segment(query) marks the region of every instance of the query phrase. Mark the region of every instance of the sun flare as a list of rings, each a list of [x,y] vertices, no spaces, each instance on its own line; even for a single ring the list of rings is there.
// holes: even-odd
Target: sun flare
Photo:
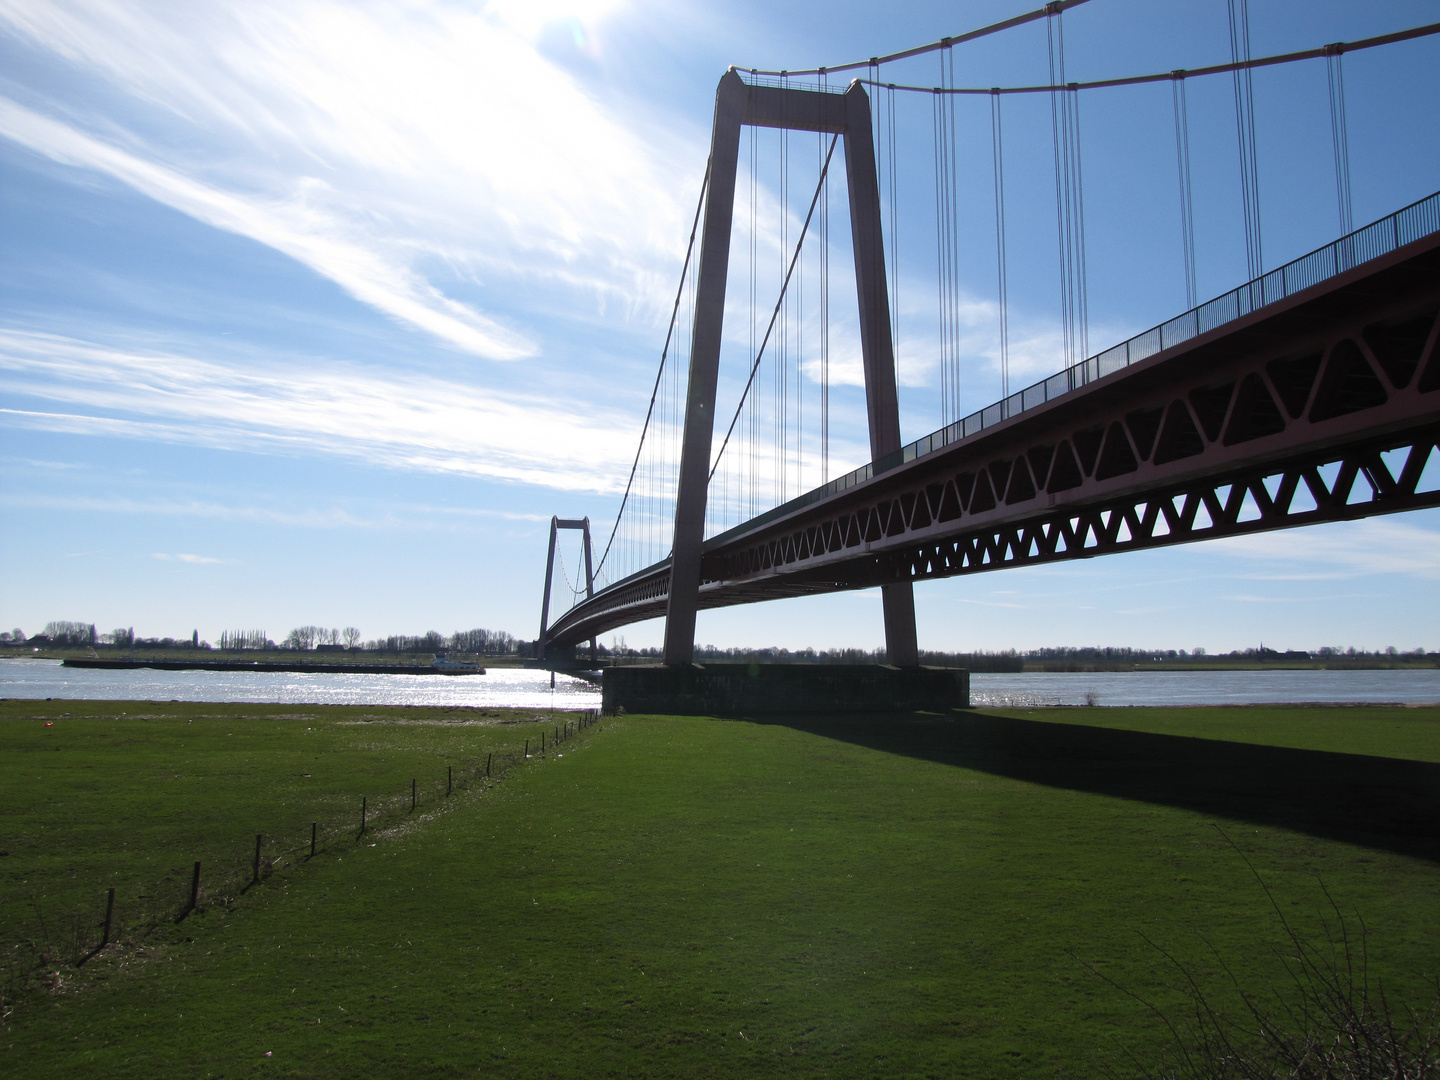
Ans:
[[[588,29],[621,7],[625,0],[492,0],[484,8],[485,13],[524,37],[532,39],[554,23],[568,21]]]

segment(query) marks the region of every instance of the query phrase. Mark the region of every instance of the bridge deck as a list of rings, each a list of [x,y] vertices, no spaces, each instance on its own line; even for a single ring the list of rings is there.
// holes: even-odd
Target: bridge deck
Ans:
[[[1436,195],[1280,269],[706,542],[699,604],[704,608],[938,577],[1437,505],[1440,495],[1417,484],[1440,434],[1440,364],[1436,344],[1440,294],[1440,195]],[[670,566],[664,560],[595,594],[556,622],[550,640],[563,646],[622,625],[665,614]]]

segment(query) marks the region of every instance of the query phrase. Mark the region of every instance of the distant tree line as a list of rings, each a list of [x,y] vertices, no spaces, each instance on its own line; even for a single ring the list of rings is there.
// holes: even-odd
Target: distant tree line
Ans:
[[[1032,661],[1118,662],[1150,663],[1172,661],[1219,659],[1339,659],[1378,660],[1408,658],[1417,659],[1431,654],[1421,647],[1405,653],[1393,646],[1371,652],[1350,647],[1325,646],[1312,651],[1291,650],[1279,651],[1262,645],[1223,653],[1209,654],[1203,646],[1190,650],[1150,650],[1125,647],[1056,647],[1035,649],[1019,654],[1022,659]]]
[[[1323,647],[1313,652],[1279,651],[1262,646],[1209,655],[1204,647],[1191,650],[1152,650],[1129,647],[1049,647],[1023,651],[1016,650],[968,652],[920,651],[920,662],[925,666],[963,668],[976,673],[1018,673],[1040,665],[1053,670],[1068,665],[1173,663],[1177,662],[1216,663],[1239,659],[1262,661],[1325,659],[1381,662],[1399,660],[1440,659],[1440,655],[1418,648],[1405,653],[1392,646],[1372,652],[1353,648]],[[726,648],[704,645],[693,649],[696,661],[771,664],[887,664],[886,649],[844,649]],[[661,648],[629,648],[621,636],[598,647],[597,655],[658,661],[663,657]]]
[[[361,629],[352,626],[342,629],[309,625],[293,628],[278,645],[263,629],[222,631],[217,646],[223,651],[340,650],[388,653],[449,653],[497,656],[533,654],[533,644],[504,631],[476,628],[445,635],[432,630],[422,635],[393,635],[363,642]],[[9,632],[0,631],[0,646],[67,647],[108,647],[130,649],[216,649],[194,631],[189,639],[137,637],[133,628],[120,628],[100,634],[93,624],[69,621],[51,621],[42,633],[31,636],[18,627]]]
[[[1127,647],[1052,647],[1030,650],[1023,654],[1023,659],[1042,661],[1130,662],[1153,662],[1182,659],[1192,654],[1184,650],[1150,650]],[[1193,651],[1193,656],[1203,656],[1207,653],[1203,647]]]
[[[869,650],[858,648],[818,650],[811,648],[793,650],[780,647],[748,648],[722,648],[711,645],[697,645],[693,654],[696,661],[728,663],[848,665],[883,664],[889,662],[885,648]],[[1024,657],[1013,650],[1006,652],[988,653],[921,651],[920,662],[926,666],[964,668],[973,672],[995,673],[1023,671]],[[657,647],[629,648],[621,636],[608,645],[600,644],[597,649],[598,656],[661,660],[663,651]],[[576,652],[585,653],[582,645]]]
[[[239,631],[222,631],[219,641],[219,648],[223,650],[262,650],[275,647],[264,630],[241,630]]]
[[[447,652],[482,655],[527,655],[531,652],[530,643],[521,641],[508,632],[477,628],[466,631],[458,631],[448,636],[432,631],[420,636],[392,635],[386,638],[366,642],[362,648],[368,651],[395,653],[432,652]]]
[[[812,649],[790,650],[776,647],[759,649],[720,649],[713,646],[705,646],[695,649],[695,659],[731,663],[849,665],[884,664],[888,662],[888,654],[884,648],[869,650],[857,648],[818,650]],[[925,666],[963,668],[982,673],[1017,672],[1023,670],[1023,658],[1013,651],[989,653],[963,653],[936,651],[920,651],[920,663]],[[658,658],[660,650],[652,650]]]
[[[74,622],[56,621],[47,624],[44,631],[29,637],[18,627],[7,633],[0,630],[0,645],[43,647],[85,647],[158,648],[170,649],[200,647],[210,649],[209,642],[199,642],[197,632],[187,639],[161,638],[138,638],[132,628],[120,628],[99,634],[94,625]]]
[[[421,635],[399,634],[363,641],[361,631],[354,626],[338,629],[307,625],[292,629],[279,648],[300,650],[329,649],[398,654],[427,653],[448,653],[497,656],[506,655],[529,655],[530,643],[518,639],[507,632],[482,628],[460,631],[445,635],[433,630]]]
[[[1230,660],[1331,660],[1343,663],[1433,659],[1440,663],[1440,655],[1417,648],[1406,653],[1393,646],[1371,652],[1350,647],[1325,646],[1309,652],[1281,651],[1261,646],[1210,655],[1204,648],[1172,650],[1090,646],[968,652],[921,651],[922,665],[961,668],[983,673],[1022,672],[1027,664],[1055,670],[1070,665],[1176,663],[1212,663]],[[217,648],[224,650],[339,650],[394,654],[439,653],[484,656],[533,656],[535,643],[502,631],[477,628],[445,635],[433,630],[421,635],[394,635],[363,641],[361,630],[352,626],[341,629],[310,625],[293,628],[278,645],[261,629],[222,631]],[[29,637],[19,628],[0,633],[0,646],[123,648],[127,650],[213,648],[194,631],[189,639],[137,637],[132,626],[98,634],[93,623],[59,620],[47,623],[43,632]],[[744,648],[697,645],[693,653],[697,661],[770,664],[886,664],[886,649],[789,649],[781,647]],[[657,647],[630,648],[622,635],[596,646],[599,657],[660,661],[663,652]],[[588,651],[583,644],[575,650],[582,655]]]
[[[97,641],[96,625],[65,620],[48,622],[42,634],[56,644],[66,646],[93,646]]]

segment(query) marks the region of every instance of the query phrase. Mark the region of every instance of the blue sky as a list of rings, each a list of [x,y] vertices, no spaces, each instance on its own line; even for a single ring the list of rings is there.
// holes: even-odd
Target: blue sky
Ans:
[[[728,65],[792,69],[845,62],[934,40],[1028,10],[1031,3],[656,4],[649,0],[167,3],[0,0],[0,623],[34,632],[49,619],[77,619],[154,635],[265,627],[278,640],[295,624],[357,625],[365,635],[483,626],[535,635],[549,515],[590,516],[603,539],[618,506],[665,330],[705,158],[715,83]],[[1429,512],[927,584],[916,589],[921,647],[970,650],[1094,643],[1214,649],[1340,645],[1440,649],[1440,515]],[[1092,353],[1184,309],[1170,92],[1164,85],[1085,95],[1082,116]],[[1356,223],[1371,220],[1440,188],[1439,38],[1345,58]],[[1255,74],[1265,264],[1270,267],[1338,235],[1323,61]],[[1039,97],[1005,106],[1013,385],[1061,366],[1049,104]],[[905,439],[938,428],[930,101],[923,95],[897,101],[900,376]],[[1077,81],[1227,61],[1224,0],[1095,0],[1065,15],[1068,77]],[[988,101],[959,107],[965,412],[999,396]],[[1200,295],[1214,295],[1245,279],[1231,82],[1224,77],[1189,84]],[[863,593],[701,613],[698,639],[723,645],[872,646],[882,642],[878,594]],[[1258,56],[1440,21],[1440,3],[1252,0],[1252,47]],[[841,260],[835,263],[831,473],[863,462],[865,435]],[[957,51],[958,81],[980,87],[1045,81],[1046,37],[1039,23]],[[764,135],[758,217],[795,228],[814,185],[816,143],[796,137],[788,202],[780,204],[777,135]],[[750,318],[733,288],[721,401],[738,395]],[[934,56],[887,69],[886,79],[931,86],[939,76]],[[778,280],[778,228],[757,233],[761,261]],[[629,644],[659,643],[653,622],[623,631]],[[813,444],[797,483],[820,481]],[[817,400],[813,365],[801,367],[807,402]]]

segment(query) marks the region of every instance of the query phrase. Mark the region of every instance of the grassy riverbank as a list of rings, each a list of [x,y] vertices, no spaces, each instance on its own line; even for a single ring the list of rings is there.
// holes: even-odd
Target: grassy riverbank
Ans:
[[[1253,986],[1282,982],[1279,923],[1246,858],[1297,928],[1314,933],[1325,904],[1316,875],[1346,913],[1361,912],[1371,932],[1369,966],[1395,1000],[1419,1000],[1440,962],[1433,912],[1440,892],[1440,709],[1261,709],[985,710],[954,718],[809,719],[786,724],[633,716],[607,721],[550,756],[515,769],[497,786],[434,802],[412,825],[403,809],[378,835],[282,870],[241,897],[153,934],[133,933],[81,969],[54,966],[50,985],[18,996],[0,1038],[13,1073],[28,1076],[702,1076],[1092,1076],[1158,1052],[1168,1036],[1142,1006],[1095,972],[1169,1009],[1184,1006],[1181,979],[1162,947],[1227,1002],[1222,958]],[[0,781],[7,791],[4,835],[30,837],[1,862],[8,906],[38,879],[59,880],[67,852],[86,880],[117,862],[117,837],[182,835],[167,870],[207,834],[253,840],[257,808],[287,798],[290,819],[314,814],[304,783],[321,777],[336,797],[391,785],[522,737],[521,725],[455,723],[457,710],[366,708],[367,720],[338,708],[11,701],[0,712]],[[141,807],[138,789],[190,772],[208,777]]]
[[[6,792],[0,822],[0,942],[33,941],[39,953],[68,957],[93,936],[94,916],[108,887],[116,887],[122,923],[140,932],[146,918],[189,899],[194,861],[201,861],[204,892],[214,900],[235,893],[228,883],[253,871],[255,836],[261,835],[264,865],[309,846],[313,828],[318,851],[351,844],[361,821],[362,799],[371,827],[385,827],[398,811],[408,817],[413,796],[418,812],[429,812],[459,780],[462,790],[481,780],[487,761],[497,777],[555,725],[572,717],[547,710],[73,701],[0,701],[0,784]]]

